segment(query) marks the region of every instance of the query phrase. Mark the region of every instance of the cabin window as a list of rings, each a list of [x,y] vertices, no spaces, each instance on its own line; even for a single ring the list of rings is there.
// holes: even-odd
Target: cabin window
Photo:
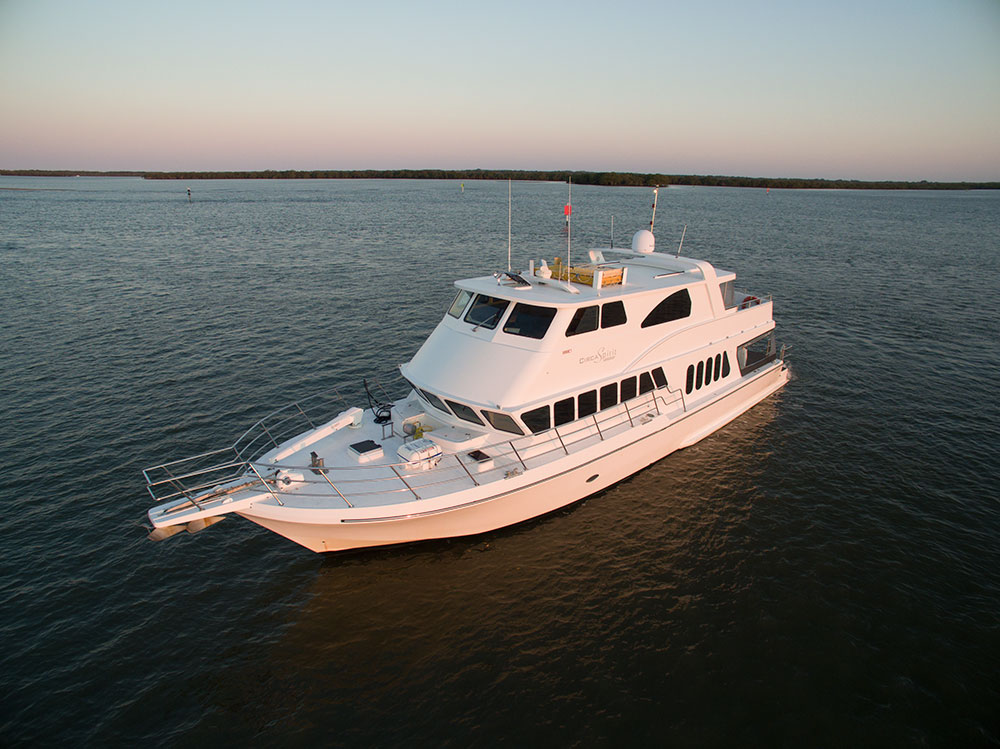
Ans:
[[[734,299],[734,282],[731,280],[718,284],[723,301],[724,307],[727,309],[737,306]]]
[[[622,325],[627,322],[627,318],[623,302],[619,301],[615,301],[604,304],[602,308],[601,321],[601,329]]]
[[[450,414],[449,409],[441,399],[432,393],[418,388],[417,391],[421,396],[435,408],[445,413]]]
[[[639,394],[644,394],[655,389],[651,375],[644,372],[639,375]]]
[[[546,333],[556,312],[555,308],[546,307],[517,303],[502,329],[506,333],[537,339],[542,339]]]
[[[722,376],[727,377],[730,373],[731,370],[727,352],[723,352],[722,365]]]
[[[696,389],[700,389],[702,386],[704,378],[704,362],[699,361],[697,365],[696,382]]]
[[[482,410],[481,412],[490,424],[496,429],[519,435],[524,433],[518,426],[512,417],[503,413]]]
[[[695,371],[693,365],[689,365],[687,369],[686,378],[686,393],[689,394],[693,392],[694,388],[694,379]]]
[[[472,408],[466,405],[448,400],[446,402],[455,414],[455,415],[464,420],[479,425],[483,425],[483,422]]]
[[[618,402],[618,386],[616,381],[600,388],[600,408],[603,410],[615,406]]]
[[[472,303],[464,319],[477,327],[483,327],[494,330],[509,304],[509,300],[478,294]]]
[[[583,307],[577,309],[566,331],[566,336],[572,336],[596,330],[598,328],[599,308],[595,306]]]
[[[551,427],[551,419],[549,406],[547,405],[522,413],[521,418],[522,421],[532,433],[537,433],[545,431]]]
[[[671,295],[662,301],[646,316],[641,325],[644,328],[688,317],[691,311],[691,299],[687,288],[685,288]]]
[[[657,388],[663,388],[667,387],[667,379],[662,368],[656,367],[651,374]]]
[[[598,410],[597,405],[597,390],[592,390],[578,395],[577,412],[578,419],[590,415],[594,413]]]
[[[715,356],[714,376],[716,380],[720,379],[721,377],[726,376],[721,374],[721,360],[722,356],[721,353]]]
[[[620,396],[620,400],[623,402],[636,397],[637,392],[636,385],[636,377],[631,377],[621,381]]]
[[[737,360],[740,367],[741,375],[745,375],[763,365],[776,359],[776,345],[773,330],[763,336],[737,348]]]
[[[554,424],[557,427],[562,424],[570,422],[574,420],[575,404],[575,399],[571,397],[556,402],[553,406]]]
[[[709,385],[712,381],[713,377],[713,363],[714,361],[712,357],[709,357],[705,363],[705,386]]]
[[[460,290],[456,296],[448,312],[448,314],[456,318],[459,318],[467,305],[472,296],[472,292],[465,290]]]

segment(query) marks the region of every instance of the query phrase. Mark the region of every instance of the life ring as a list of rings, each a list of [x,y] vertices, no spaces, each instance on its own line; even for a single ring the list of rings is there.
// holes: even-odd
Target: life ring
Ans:
[[[761,300],[756,296],[750,295],[745,297],[739,307],[739,309],[746,309],[752,306],[759,304]]]

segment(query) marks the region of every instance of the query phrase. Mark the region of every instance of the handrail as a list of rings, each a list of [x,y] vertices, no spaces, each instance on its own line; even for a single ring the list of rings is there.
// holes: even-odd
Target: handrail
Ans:
[[[350,507],[356,506],[349,498],[407,492],[420,499],[418,492],[449,483],[471,480],[474,486],[501,478],[512,463],[527,471],[529,461],[536,465],[547,464],[557,454],[569,455],[592,439],[596,443],[605,440],[612,431],[622,428],[631,429],[640,424],[634,418],[634,410],[653,407],[659,415],[673,403],[680,401],[682,411],[687,412],[683,391],[660,388],[649,392],[558,428],[484,446],[494,459],[494,466],[478,472],[478,480],[455,453],[460,471],[450,462],[417,473],[411,472],[411,464],[404,462],[349,466],[327,466],[316,472],[316,466],[297,466],[285,464],[259,464],[268,470],[301,471],[306,475],[319,472],[321,479],[297,479],[295,484],[326,485]],[[192,501],[212,501],[212,495],[199,493],[249,475],[253,484],[259,482],[281,506],[280,485],[273,488],[261,474],[255,459],[240,459],[190,470],[174,476],[168,468],[226,453],[226,448],[152,467],[143,471],[150,494],[157,502],[185,496]],[[299,496],[332,496],[330,491],[315,494],[298,488]],[[405,488],[393,489],[386,484],[400,481]],[[365,486],[369,491],[349,491],[354,484],[358,490]],[[156,477],[156,471],[167,472],[167,477]],[[665,390],[673,397],[669,401],[661,394]],[[156,489],[175,488],[158,495]],[[235,445],[231,449],[238,457],[241,451]],[[185,485],[184,481],[193,481],[193,485]],[[252,427],[240,439],[252,432]]]

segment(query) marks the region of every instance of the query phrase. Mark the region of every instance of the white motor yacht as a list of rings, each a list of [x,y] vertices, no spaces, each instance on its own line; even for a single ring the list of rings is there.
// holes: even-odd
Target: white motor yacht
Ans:
[[[783,386],[790,374],[775,344],[771,298],[735,290],[736,275],[703,261],[656,252],[651,231],[636,233],[631,249],[591,250],[583,263],[531,262],[530,269],[456,281],[456,294],[440,322],[410,361],[400,366],[409,394],[394,401],[377,388],[367,408],[351,407],[336,396],[319,396],[285,407],[256,423],[229,448],[145,469],[148,488],[157,503],[148,513],[154,540],[202,529],[234,513],[314,551],[325,552],[484,533],[548,513],[607,488],[660,459],[711,434]]]

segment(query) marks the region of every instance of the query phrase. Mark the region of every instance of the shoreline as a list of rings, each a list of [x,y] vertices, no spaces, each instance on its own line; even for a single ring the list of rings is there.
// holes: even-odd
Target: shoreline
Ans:
[[[775,178],[708,175],[648,174],[628,172],[496,170],[449,170],[427,169],[357,170],[169,171],[123,171],[0,169],[0,176],[49,177],[136,177],[149,180],[266,179],[431,179],[481,181],[496,181],[503,180],[565,182],[571,178],[576,185],[653,187],[674,185],[790,189],[956,190],[1000,189],[1000,182],[957,182],[880,180],[876,181],[814,178]]]

